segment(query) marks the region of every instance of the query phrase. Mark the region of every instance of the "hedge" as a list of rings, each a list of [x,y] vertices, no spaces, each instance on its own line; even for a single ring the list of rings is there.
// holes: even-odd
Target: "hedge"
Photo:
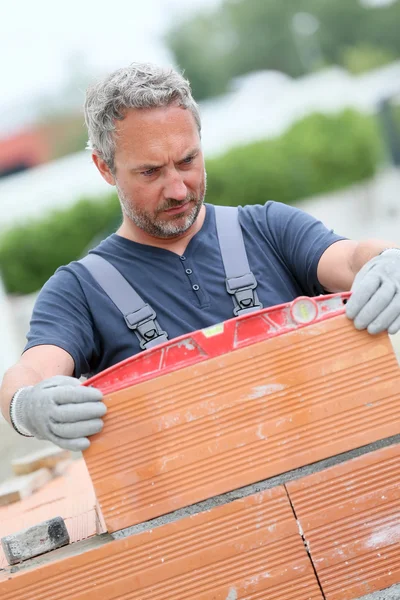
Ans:
[[[298,122],[279,138],[269,139],[232,149],[223,156],[207,162],[207,172],[208,176],[207,197],[208,201],[215,204],[229,205],[262,203],[270,199],[274,199],[287,203],[293,203],[310,196],[336,190],[372,177],[382,154],[379,132],[375,119],[347,110],[337,115],[313,114]]]
[[[100,200],[90,199],[82,199],[75,204],[67,208],[49,213],[43,218],[13,228],[3,233],[0,239],[0,268],[6,290],[10,293],[27,294],[37,291],[54,272],[59,266],[80,258],[93,238],[109,228],[119,218],[120,210],[117,198],[111,195]]]
[[[207,161],[207,202],[229,205],[261,203],[271,199],[292,203],[309,196],[333,191],[373,176],[382,152],[379,132],[375,120],[351,110],[335,115],[313,114],[296,123],[282,136],[234,148],[222,156]],[[115,194],[101,199],[83,199],[66,209],[55,211],[38,220],[20,225],[4,233],[0,238],[0,268],[6,289],[10,293],[26,294],[37,291],[59,266],[80,258],[94,239],[104,237],[117,228],[120,217],[120,206]]]

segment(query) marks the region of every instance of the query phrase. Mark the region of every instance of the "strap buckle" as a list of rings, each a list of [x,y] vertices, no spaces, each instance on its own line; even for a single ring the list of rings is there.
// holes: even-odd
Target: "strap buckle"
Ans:
[[[233,296],[235,306],[233,311],[235,316],[239,316],[264,308],[258,298],[255,288],[257,287],[257,283],[253,274],[251,272],[239,277],[231,278],[226,279],[226,288],[228,293]]]
[[[135,333],[140,343],[140,349],[145,350],[151,348],[164,342],[168,341],[167,333],[161,329],[156,319],[156,314],[152,308],[146,303],[143,307],[136,311],[124,315],[127,326]]]

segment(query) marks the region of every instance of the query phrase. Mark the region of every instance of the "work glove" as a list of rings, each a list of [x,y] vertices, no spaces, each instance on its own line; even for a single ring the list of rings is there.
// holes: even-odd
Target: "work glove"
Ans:
[[[367,329],[370,334],[376,334],[387,330],[389,334],[396,334],[400,329],[400,249],[388,249],[365,264],[355,277],[352,288],[352,294],[346,306],[346,314],[348,318],[354,320],[355,327],[360,330]]]
[[[92,387],[83,387],[76,378],[65,376],[54,376],[33,386],[24,387],[15,394],[10,407],[11,421],[18,432],[24,435],[30,435],[43,440],[48,440],[60,447],[68,450],[82,451],[91,446],[88,437],[101,431],[103,426],[102,418],[108,409],[102,401],[103,396],[101,391]]]

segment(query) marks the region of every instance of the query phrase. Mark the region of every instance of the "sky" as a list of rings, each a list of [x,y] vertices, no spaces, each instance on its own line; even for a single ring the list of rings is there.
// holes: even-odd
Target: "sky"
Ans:
[[[210,10],[219,5],[222,0],[117,0],[113,3],[105,0],[70,0],[63,2],[52,0],[0,0],[1,13],[0,26],[0,78],[1,83],[0,104],[0,135],[23,125],[37,114],[44,112],[53,99],[53,105],[62,110],[61,97],[66,98],[66,103],[71,102],[67,95],[68,83],[73,78],[75,89],[75,102],[82,104],[88,77],[92,79],[136,60],[151,61],[167,65],[173,64],[173,58],[163,43],[162,36],[171,25],[199,11]],[[371,4],[383,4],[394,0],[362,0]],[[78,89],[77,80],[82,75],[82,89]],[[73,85],[69,90],[73,94]]]
[[[200,10],[209,10],[218,5],[221,0],[118,0],[114,3],[104,0],[69,0],[63,3],[52,0],[0,0],[2,16],[0,20],[0,73],[1,81],[0,108],[0,127],[13,126],[14,121],[33,111],[51,95],[64,88],[72,74],[93,74],[94,79],[99,75],[126,65],[135,60],[156,62],[167,65],[173,64],[173,59],[162,42],[162,35],[171,25]]]

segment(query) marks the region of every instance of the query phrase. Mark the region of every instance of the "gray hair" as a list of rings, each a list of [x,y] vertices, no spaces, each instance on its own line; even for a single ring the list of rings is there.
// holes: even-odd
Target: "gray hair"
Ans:
[[[88,88],[84,107],[85,119],[89,136],[88,148],[94,150],[106,163],[112,172],[114,171],[115,139],[115,120],[123,120],[127,109],[134,108],[157,108],[175,104],[191,111],[194,117],[199,133],[201,132],[201,124],[198,106],[192,96],[189,82],[179,73],[171,68],[164,68],[148,63],[133,63],[127,67],[117,70],[101,81],[94,84]]]

